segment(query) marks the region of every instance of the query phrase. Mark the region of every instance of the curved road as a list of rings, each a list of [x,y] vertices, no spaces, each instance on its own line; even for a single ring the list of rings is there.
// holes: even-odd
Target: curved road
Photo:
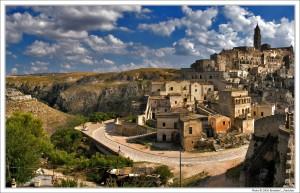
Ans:
[[[163,155],[159,155],[141,151],[142,150],[135,149],[124,144],[119,143],[108,138],[107,135],[106,130],[109,130],[113,128],[114,124],[111,120],[101,126],[100,124],[96,125],[91,125],[87,131],[82,131],[91,137],[98,142],[116,152],[118,152],[120,146],[121,153],[119,153],[125,157],[128,157],[135,161],[145,161],[159,163],[169,165],[175,165],[179,164],[179,152],[177,157],[170,157]],[[244,158],[246,154],[248,146],[241,146],[243,147],[233,149],[216,152],[212,152],[211,154],[207,155],[200,155],[196,157],[182,157],[182,165],[195,165],[203,163],[212,163],[224,161],[233,160],[239,158]]]

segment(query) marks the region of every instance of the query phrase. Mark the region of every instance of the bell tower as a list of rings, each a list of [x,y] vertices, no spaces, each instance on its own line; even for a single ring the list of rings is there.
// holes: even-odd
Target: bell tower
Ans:
[[[261,38],[260,29],[257,23],[255,30],[254,31],[254,46],[256,49],[260,49],[261,47]]]

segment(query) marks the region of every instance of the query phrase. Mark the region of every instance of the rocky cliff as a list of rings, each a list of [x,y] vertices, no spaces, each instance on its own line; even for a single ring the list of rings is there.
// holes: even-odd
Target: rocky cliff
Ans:
[[[113,111],[124,115],[137,110],[132,104],[143,104],[143,96],[149,92],[151,81],[166,80],[173,80],[179,78],[179,71],[174,69],[154,69],[141,69],[117,73],[78,73],[56,74],[27,75],[21,76],[11,76],[6,78],[7,82],[6,81],[7,86],[17,88],[26,94],[30,94],[34,97],[47,103],[48,105],[65,112],[76,114],[87,114],[91,112],[98,111],[108,112]]]

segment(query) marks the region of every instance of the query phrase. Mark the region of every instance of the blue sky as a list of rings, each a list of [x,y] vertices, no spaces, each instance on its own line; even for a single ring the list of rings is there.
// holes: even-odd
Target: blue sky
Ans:
[[[223,49],[230,49],[236,46],[253,46],[253,30],[258,22],[262,33],[262,43],[270,43],[273,47],[277,47],[294,45],[294,6],[161,6],[141,6],[137,5],[127,6],[120,5],[112,6],[101,6],[67,6],[6,7],[6,74],[28,74],[32,73],[90,71],[97,72],[120,71],[138,68],[149,67],[178,68],[187,67],[197,59],[208,58],[211,54],[219,52]]]

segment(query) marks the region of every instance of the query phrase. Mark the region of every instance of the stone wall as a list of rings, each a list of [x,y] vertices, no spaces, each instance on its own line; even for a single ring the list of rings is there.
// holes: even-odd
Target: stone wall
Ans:
[[[148,132],[147,128],[136,124],[137,123],[131,123],[123,121],[118,124],[116,124],[115,131],[115,132],[117,135],[126,136],[132,136],[146,134]]]

